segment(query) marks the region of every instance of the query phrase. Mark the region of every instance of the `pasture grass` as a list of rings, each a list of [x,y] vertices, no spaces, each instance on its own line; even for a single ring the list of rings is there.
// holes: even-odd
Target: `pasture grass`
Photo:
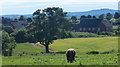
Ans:
[[[8,57],[2,56],[3,61],[2,59],[2,65],[81,65],[79,64],[86,65],[117,65],[118,63],[118,52],[117,54],[118,46],[118,37],[100,37],[98,38],[75,38],[63,39],[55,40],[53,44],[50,45],[50,49],[54,50],[52,51],[57,51],[57,53],[45,53],[45,49],[44,47],[40,47],[38,48],[34,47],[29,43],[18,43],[16,47],[13,51],[13,56],[6,56]],[[65,51],[69,48],[74,48],[76,52],[76,54],[77,54],[75,58],[76,58],[76,61],[72,63],[67,63],[66,57],[65,55]],[[89,55],[85,53],[87,52],[94,51],[92,50],[102,52],[114,50],[114,52],[109,54],[95,54],[93,55],[94,54]],[[20,57],[19,53],[23,53],[24,52],[26,53],[21,56]]]
[[[24,53],[22,52],[27,53],[27,55],[34,53],[46,52],[45,51],[45,49],[43,48],[36,48],[31,45],[33,44],[27,43],[19,43],[15,46],[17,47],[13,50],[13,55],[18,55],[20,53]]]
[[[64,54],[41,54],[43,55],[35,56],[21,56],[23,57],[17,56],[7,57],[3,57],[4,61],[3,59],[3,65],[80,65],[80,63],[83,65],[117,65],[118,63],[118,58],[116,54],[105,54],[91,55],[86,55],[76,56],[76,61],[72,63],[67,63],[67,62],[66,58]]]
[[[97,38],[75,38],[63,39],[55,40],[53,44],[50,45],[50,48],[56,51],[66,51],[66,49],[73,48],[74,48],[78,55],[84,54],[90,51],[99,51],[100,52],[109,51],[113,50],[117,52],[118,50],[118,37],[97,37],[99,38],[95,37]]]

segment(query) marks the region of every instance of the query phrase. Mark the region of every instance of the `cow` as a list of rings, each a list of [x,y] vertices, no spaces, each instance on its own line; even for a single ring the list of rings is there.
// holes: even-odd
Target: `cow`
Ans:
[[[75,49],[68,49],[66,52],[67,62],[70,63],[68,62],[73,63],[71,62],[75,61],[75,54],[76,54],[74,50]]]

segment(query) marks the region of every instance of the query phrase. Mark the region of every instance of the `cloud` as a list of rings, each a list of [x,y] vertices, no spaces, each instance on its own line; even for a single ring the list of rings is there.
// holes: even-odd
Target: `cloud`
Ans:
[[[60,7],[64,9],[66,11],[79,11],[90,10],[94,9],[107,7],[108,8],[112,8],[116,9],[117,6],[114,4],[117,4],[118,0],[88,0],[90,1],[86,0],[2,0],[0,3],[1,4],[0,7],[1,7],[2,4],[2,8],[0,8],[0,10],[2,10],[3,14],[7,14],[20,13],[31,13],[37,9],[43,9],[49,7]],[[95,5],[97,6],[94,6]]]

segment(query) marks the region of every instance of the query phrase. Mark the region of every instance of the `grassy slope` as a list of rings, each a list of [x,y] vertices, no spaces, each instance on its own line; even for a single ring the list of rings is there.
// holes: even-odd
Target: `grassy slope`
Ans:
[[[66,49],[70,48],[74,48],[77,52],[78,53],[86,53],[86,52],[95,50],[101,52],[105,51],[116,50],[117,52],[118,48],[118,37],[102,37],[98,38],[76,38],[64,39],[56,40],[51,46],[50,44],[50,48],[51,48],[57,51],[66,51]]]
[[[27,43],[21,43],[17,44],[17,45],[13,52],[13,55],[18,55],[19,53],[23,53],[24,52],[28,54],[37,53],[39,53],[45,51],[44,48],[39,48],[41,49],[33,47],[31,44]]]
[[[75,62],[71,64],[67,63],[66,60],[65,54],[57,53],[58,54],[54,53],[46,54],[47,53],[35,55],[31,55],[31,53],[37,53],[46,51],[42,47],[38,49],[38,48],[33,47],[31,44],[27,43],[23,43],[17,44],[17,47],[15,49],[13,54],[15,54],[11,57],[3,57],[3,65],[79,65],[80,63],[80,62],[84,65],[94,65],[99,64],[97,65],[112,64],[117,64],[118,60],[117,61],[118,57],[116,53],[114,54],[104,54],[92,55],[88,55],[80,54],[81,52],[85,53],[90,50],[107,51],[114,49],[117,50],[118,46],[117,41],[117,37],[106,37],[102,38],[78,38],[72,39],[74,38],[61,40],[57,40],[49,47],[53,49],[53,50],[60,51],[64,51],[69,48],[75,48],[76,52],[77,50],[76,62]],[[18,56],[18,53],[22,53],[23,52],[27,53],[27,55],[22,56]],[[100,44],[103,43],[105,44]],[[95,46],[90,46],[93,45]]]

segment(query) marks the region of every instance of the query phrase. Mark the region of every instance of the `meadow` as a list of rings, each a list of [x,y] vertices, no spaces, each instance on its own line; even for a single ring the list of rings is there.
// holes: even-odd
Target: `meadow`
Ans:
[[[55,40],[53,44],[50,45],[50,49],[51,53],[45,53],[45,49],[44,46],[41,45],[37,43],[39,45],[34,46],[30,43],[18,43],[16,47],[13,52],[13,56],[7,56],[9,57],[2,56],[2,65],[117,65],[118,63],[118,37],[97,37],[95,38],[75,38],[61,39]],[[76,52],[76,57],[75,55],[76,61],[72,63],[67,63],[66,57],[65,55],[65,51],[70,48],[74,48]],[[98,54],[87,54],[85,53],[89,52],[92,51],[97,51],[100,53]],[[107,54],[105,54],[107,53],[103,54],[105,52],[111,52]]]

